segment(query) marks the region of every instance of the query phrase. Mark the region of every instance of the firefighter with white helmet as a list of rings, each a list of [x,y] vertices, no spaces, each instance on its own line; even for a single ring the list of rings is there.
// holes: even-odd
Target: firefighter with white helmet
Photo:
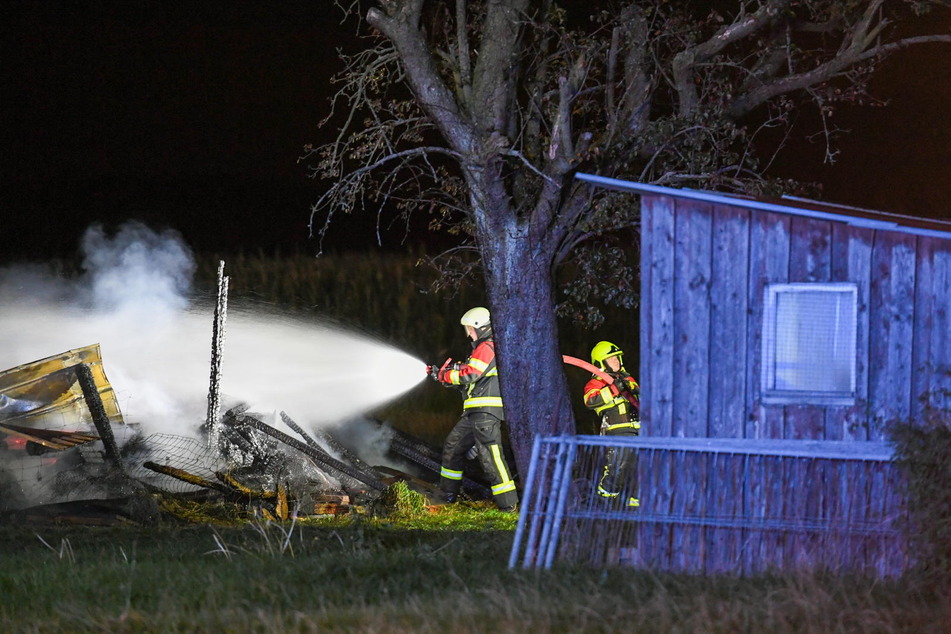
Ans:
[[[473,349],[468,359],[461,363],[447,363],[441,368],[430,366],[430,376],[445,386],[460,386],[464,391],[463,413],[444,443],[440,479],[440,487],[447,502],[454,502],[461,488],[464,465],[474,452],[490,480],[494,501],[503,511],[516,511],[518,500],[516,488],[502,450],[501,426],[504,416],[490,314],[485,307],[475,307],[465,313],[460,321],[472,343]]]
[[[584,388],[584,404],[600,417],[600,434],[610,436],[637,436],[640,430],[639,399],[639,385],[623,366],[623,351],[615,344],[608,341],[601,341],[594,346],[591,352],[591,363],[612,378],[611,383],[598,375],[593,375]],[[631,450],[608,447],[597,489],[598,496],[607,501],[619,501],[624,507],[633,508],[640,506],[635,482],[628,484],[629,472],[636,469],[635,456]]]

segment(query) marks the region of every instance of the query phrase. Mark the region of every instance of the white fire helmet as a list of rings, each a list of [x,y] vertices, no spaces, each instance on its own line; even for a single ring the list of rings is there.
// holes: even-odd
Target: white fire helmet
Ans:
[[[466,312],[461,318],[460,323],[464,326],[473,326],[478,332],[490,325],[490,312],[484,307],[474,307]]]

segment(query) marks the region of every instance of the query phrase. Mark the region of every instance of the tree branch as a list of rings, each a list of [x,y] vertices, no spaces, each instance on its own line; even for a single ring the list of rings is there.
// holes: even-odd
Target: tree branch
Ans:
[[[516,53],[519,49],[521,25],[529,0],[493,0],[486,3],[486,10],[478,56],[473,75],[473,101],[471,115],[483,134],[497,132],[504,135],[508,134],[507,123],[511,116],[510,112],[512,93],[513,70],[516,63]]]
[[[477,141],[471,128],[461,116],[452,94],[439,74],[424,35],[419,26],[423,0],[380,0],[386,11],[371,7],[367,14],[367,22],[378,29],[393,43],[400,55],[408,82],[421,107],[433,118],[448,144],[460,154],[469,154],[477,149]]]
[[[727,47],[774,23],[790,4],[788,0],[773,0],[761,6],[757,11],[748,15],[743,10],[732,23],[719,29],[712,37],[701,43],[683,50],[675,56],[671,66],[674,85],[679,101],[679,111],[682,116],[691,116],[699,105],[699,99],[693,75],[698,65],[705,63]]]

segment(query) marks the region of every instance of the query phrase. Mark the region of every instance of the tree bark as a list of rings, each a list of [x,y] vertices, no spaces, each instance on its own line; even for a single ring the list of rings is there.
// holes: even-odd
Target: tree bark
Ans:
[[[534,437],[538,434],[574,433],[573,413],[569,401],[567,381],[559,350],[553,279],[551,272],[553,256],[549,249],[529,239],[530,232],[509,226],[503,237],[479,236],[486,276],[486,288],[489,299],[497,350],[501,385],[509,436],[519,472],[527,475]],[[488,209],[486,215],[498,215],[511,212]]]

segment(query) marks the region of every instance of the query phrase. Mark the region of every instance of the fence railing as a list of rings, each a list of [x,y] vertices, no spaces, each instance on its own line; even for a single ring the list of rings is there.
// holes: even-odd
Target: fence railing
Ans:
[[[909,564],[899,525],[904,515],[900,476],[893,462],[890,445],[877,442],[809,441],[638,437],[561,436],[536,439],[523,495],[522,508],[509,563],[510,567],[549,567],[556,562],[597,565],[626,565],[663,571],[751,575],[773,570],[847,570],[885,576],[899,575]],[[627,458],[631,465],[622,481],[613,483],[615,497],[604,497],[597,492],[608,452],[613,450],[615,466]],[[630,506],[631,498],[639,500],[639,506]]]

